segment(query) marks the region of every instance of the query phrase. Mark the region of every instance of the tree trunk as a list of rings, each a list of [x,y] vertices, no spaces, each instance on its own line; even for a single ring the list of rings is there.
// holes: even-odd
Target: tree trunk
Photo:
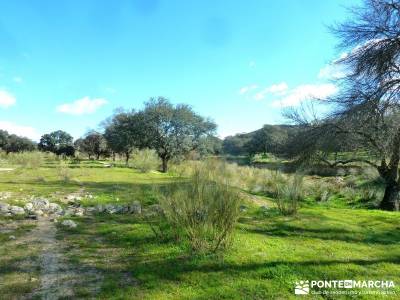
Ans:
[[[384,157],[380,167],[378,170],[380,174],[386,181],[386,186],[384,196],[380,204],[380,208],[384,210],[397,211],[399,210],[399,193],[400,189],[399,180],[399,174],[400,150],[400,126],[397,130],[396,135],[394,136],[390,160],[387,166]]]
[[[162,172],[165,173],[168,171],[168,159],[166,157],[162,157]]]
[[[116,159],[116,155],[115,152],[112,152],[112,159],[114,163]]]
[[[96,160],[99,160],[100,158],[100,154],[99,152],[96,156]]]
[[[126,166],[128,166],[129,159],[130,157],[130,153],[128,152],[125,153],[125,159],[126,157],[125,162]]]
[[[385,189],[384,196],[380,204],[380,208],[384,210],[393,211],[398,211],[399,209],[399,192],[400,190],[398,185],[396,182],[392,182],[387,184]]]

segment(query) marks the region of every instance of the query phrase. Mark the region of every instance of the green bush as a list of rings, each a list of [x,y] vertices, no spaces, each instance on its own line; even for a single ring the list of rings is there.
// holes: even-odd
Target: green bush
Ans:
[[[166,220],[172,229],[177,240],[188,242],[192,251],[198,253],[213,253],[227,248],[231,239],[235,224],[238,217],[240,200],[238,192],[225,183],[219,182],[211,179],[212,172],[203,166],[195,169],[188,183],[179,185],[173,185],[164,194],[160,201],[164,214]]]
[[[150,172],[150,171],[159,169],[160,164],[160,160],[157,154],[154,150],[150,149],[145,149],[141,150],[137,150],[133,155],[131,162],[130,161],[131,166],[140,171],[144,173]]]

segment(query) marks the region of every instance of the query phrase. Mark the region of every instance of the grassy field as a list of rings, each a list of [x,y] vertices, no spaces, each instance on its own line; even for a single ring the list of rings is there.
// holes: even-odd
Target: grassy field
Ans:
[[[354,208],[348,205],[305,203],[296,216],[281,216],[274,207],[270,198],[264,196],[244,193],[243,202],[246,208],[242,211],[236,228],[232,247],[223,255],[191,256],[185,247],[170,240],[160,240],[155,236],[146,222],[138,216],[119,214],[113,215],[95,214],[72,218],[79,226],[70,230],[57,224],[56,240],[62,245],[58,250],[63,257],[63,264],[80,276],[70,287],[75,298],[130,299],[295,299],[294,290],[295,282],[301,280],[332,280],[336,279],[373,280],[394,280],[397,286],[390,291],[400,293],[400,215],[396,213]],[[20,204],[29,200],[31,196],[44,197],[65,206],[61,200],[71,193],[91,193],[93,198],[86,198],[81,202],[85,207],[103,203],[125,203],[139,200],[144,207],[157,202],[156,188],[182,180],[174,175],[155,172],[145,174],[129,168],[122,167],[108,168],[98,162],[82,162],[78,165],[65,165],[60,167],[56,161],[35,169],[17,169],[0,172],[0,191],[12,193],[6,202]],[[41,248],[34,240],[36,222],[19,218],[0,217],[0,299],[41,298],[33,293],[40,285],[42,273],[40,268]],[[398,295],[358,295],[357,299],[398,299]],[[312,295],[313,299],[343,299],[348,296]],[[94,278],[96,287],[92,287],[93,283],[90,278]]]

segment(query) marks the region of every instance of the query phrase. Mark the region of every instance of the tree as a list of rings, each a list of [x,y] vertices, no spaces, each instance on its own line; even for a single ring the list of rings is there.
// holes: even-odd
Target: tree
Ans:
[[[107,145],[106,141],[104,137],[101,133],[95,131],[91,131],[82,139],[78,139],[75,143],[75,144],[79,149],[81,151],[88,154],[89,158],[90,159],[92,155],[96,157],[97,161],[99,159],[102,154],[106,153],[107,149]]]
[[[339,80],[340,92],[327,100],[331,108],[331,113],[325,117],[309,122],[296,113],[292,113],[292,118],[300,120],[303,126],[303,136],[309,136],[304,142],[301,153],[321,157],[332,166],[354,162],[363,162],[377,169],[385,184],[385,192],[379,207],[386,210],[398,210],[400,185],[399,175],[400,147],[400,30],[399,22],[400,14],[400,5],[399,1],[379,0],[366,0],[363,6],[353,10],[352,18],[333,29],[341,41],[340,47],[347,53],[338,62],[347,72],[343,78]],[[332,147],[325,147],[333,140],[347,139],[351,137],[353,146],[364,151],[355,153],[353,157],[336,161],[331,164],[326,158],[326,152],[332,152]]]
[[[222,140],[219,138],[215,136],[207,136],[200,138],[198,147],[196,148],[196,152],[202,157],[209,155],[218,155],[222,153]]]
[[[3,149],[4,151],[4,148],[6,145],[8,141],[9,136],[8,132],[4,130],[0,130],[0,149]]]
[[[264,125],[262,128],[254,132],[251,136],[251,138],[244,146],[247,150],[247,152],[253,155],[258,153],[262,153],[264,154],[268,153],[277,154],[282,154],[284,151],[284,147],[286,144],[290,134],[295,130],[294,126],[276,125]]]
[[[105,122],[104,126],[105,128],[104,137],[110,150],[115,153],[124,154],[126,163],[127,165],[132,152],[135,148],[143,148],[145,140],[147,138],[143,131],[144,127],[143,122],[143,113],[133,111],[127,112],[118,112],[109,120]]]
[[[17,152],[32,151],[36,149],[36,144],[32,141],[29,139],[24,137],[20,137],[14,134],[8,136],[7,141],[7,142],[3,147],[7,154],[13,152]]]
[[[57,154],[55,155],[60,155],[73,156],[75,151],[73,144],[73,139],[71,135],[64,131],[58,130],[42,136],[38,145],[39,150],[51,152]]]
[[[237,134],[233,136],[229,136],[224,139],[223,144],[223,152],[227,154],[234,155],[244,155],[248,154],[248,149],[246,146],[247,144],[252,138],[253,133],[249,134],[248,134],[240,133],[242,134]]]
[[[183,104],[173,105],[166,98],[160,97],[156,99],[153,98],[146,102],[139,124],[140,131],[143,144],[144,145],[155,150],[162,161],[162,171],[167,172],[169,160],[175,157],[186,154],[199,146],[203,137],[210,135],[215,131],[216,127],[215,123],[202,117],[194,112],[190,106]]]

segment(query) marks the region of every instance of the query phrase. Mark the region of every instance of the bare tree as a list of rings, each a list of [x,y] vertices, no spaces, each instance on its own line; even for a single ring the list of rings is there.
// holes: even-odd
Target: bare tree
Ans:
[[[365,163],[376,168],[386,185],[384,196],[379,207],[386,210],[399,210],[400,176],[399,172],[400,152],[400,12],[400,2],[392,0],[365,0],[363,6],[351,9],[352,18],[348,21],[333,28],[334,32],[341,40],[340,48],[346,52],[337,63],[343,66],[346,74],[338,82],[340,92],[326,101],[332,108],[331,113],[318,121],[310,122],[301,117],[301,113],[292,113],[291,117],[299,122],[304,127],[303,136],[306,131],[310,138],[304,140],[302,149],[298,154],[316,155],[331,165],[344,164],[355,162]],[[351,137],[354,146],[363,151],[348,159],[338,160],[332,163],[322,153],[332,152],[332,147],[320,147],[326,141],[341,141],[340,137],[347,138]]]

